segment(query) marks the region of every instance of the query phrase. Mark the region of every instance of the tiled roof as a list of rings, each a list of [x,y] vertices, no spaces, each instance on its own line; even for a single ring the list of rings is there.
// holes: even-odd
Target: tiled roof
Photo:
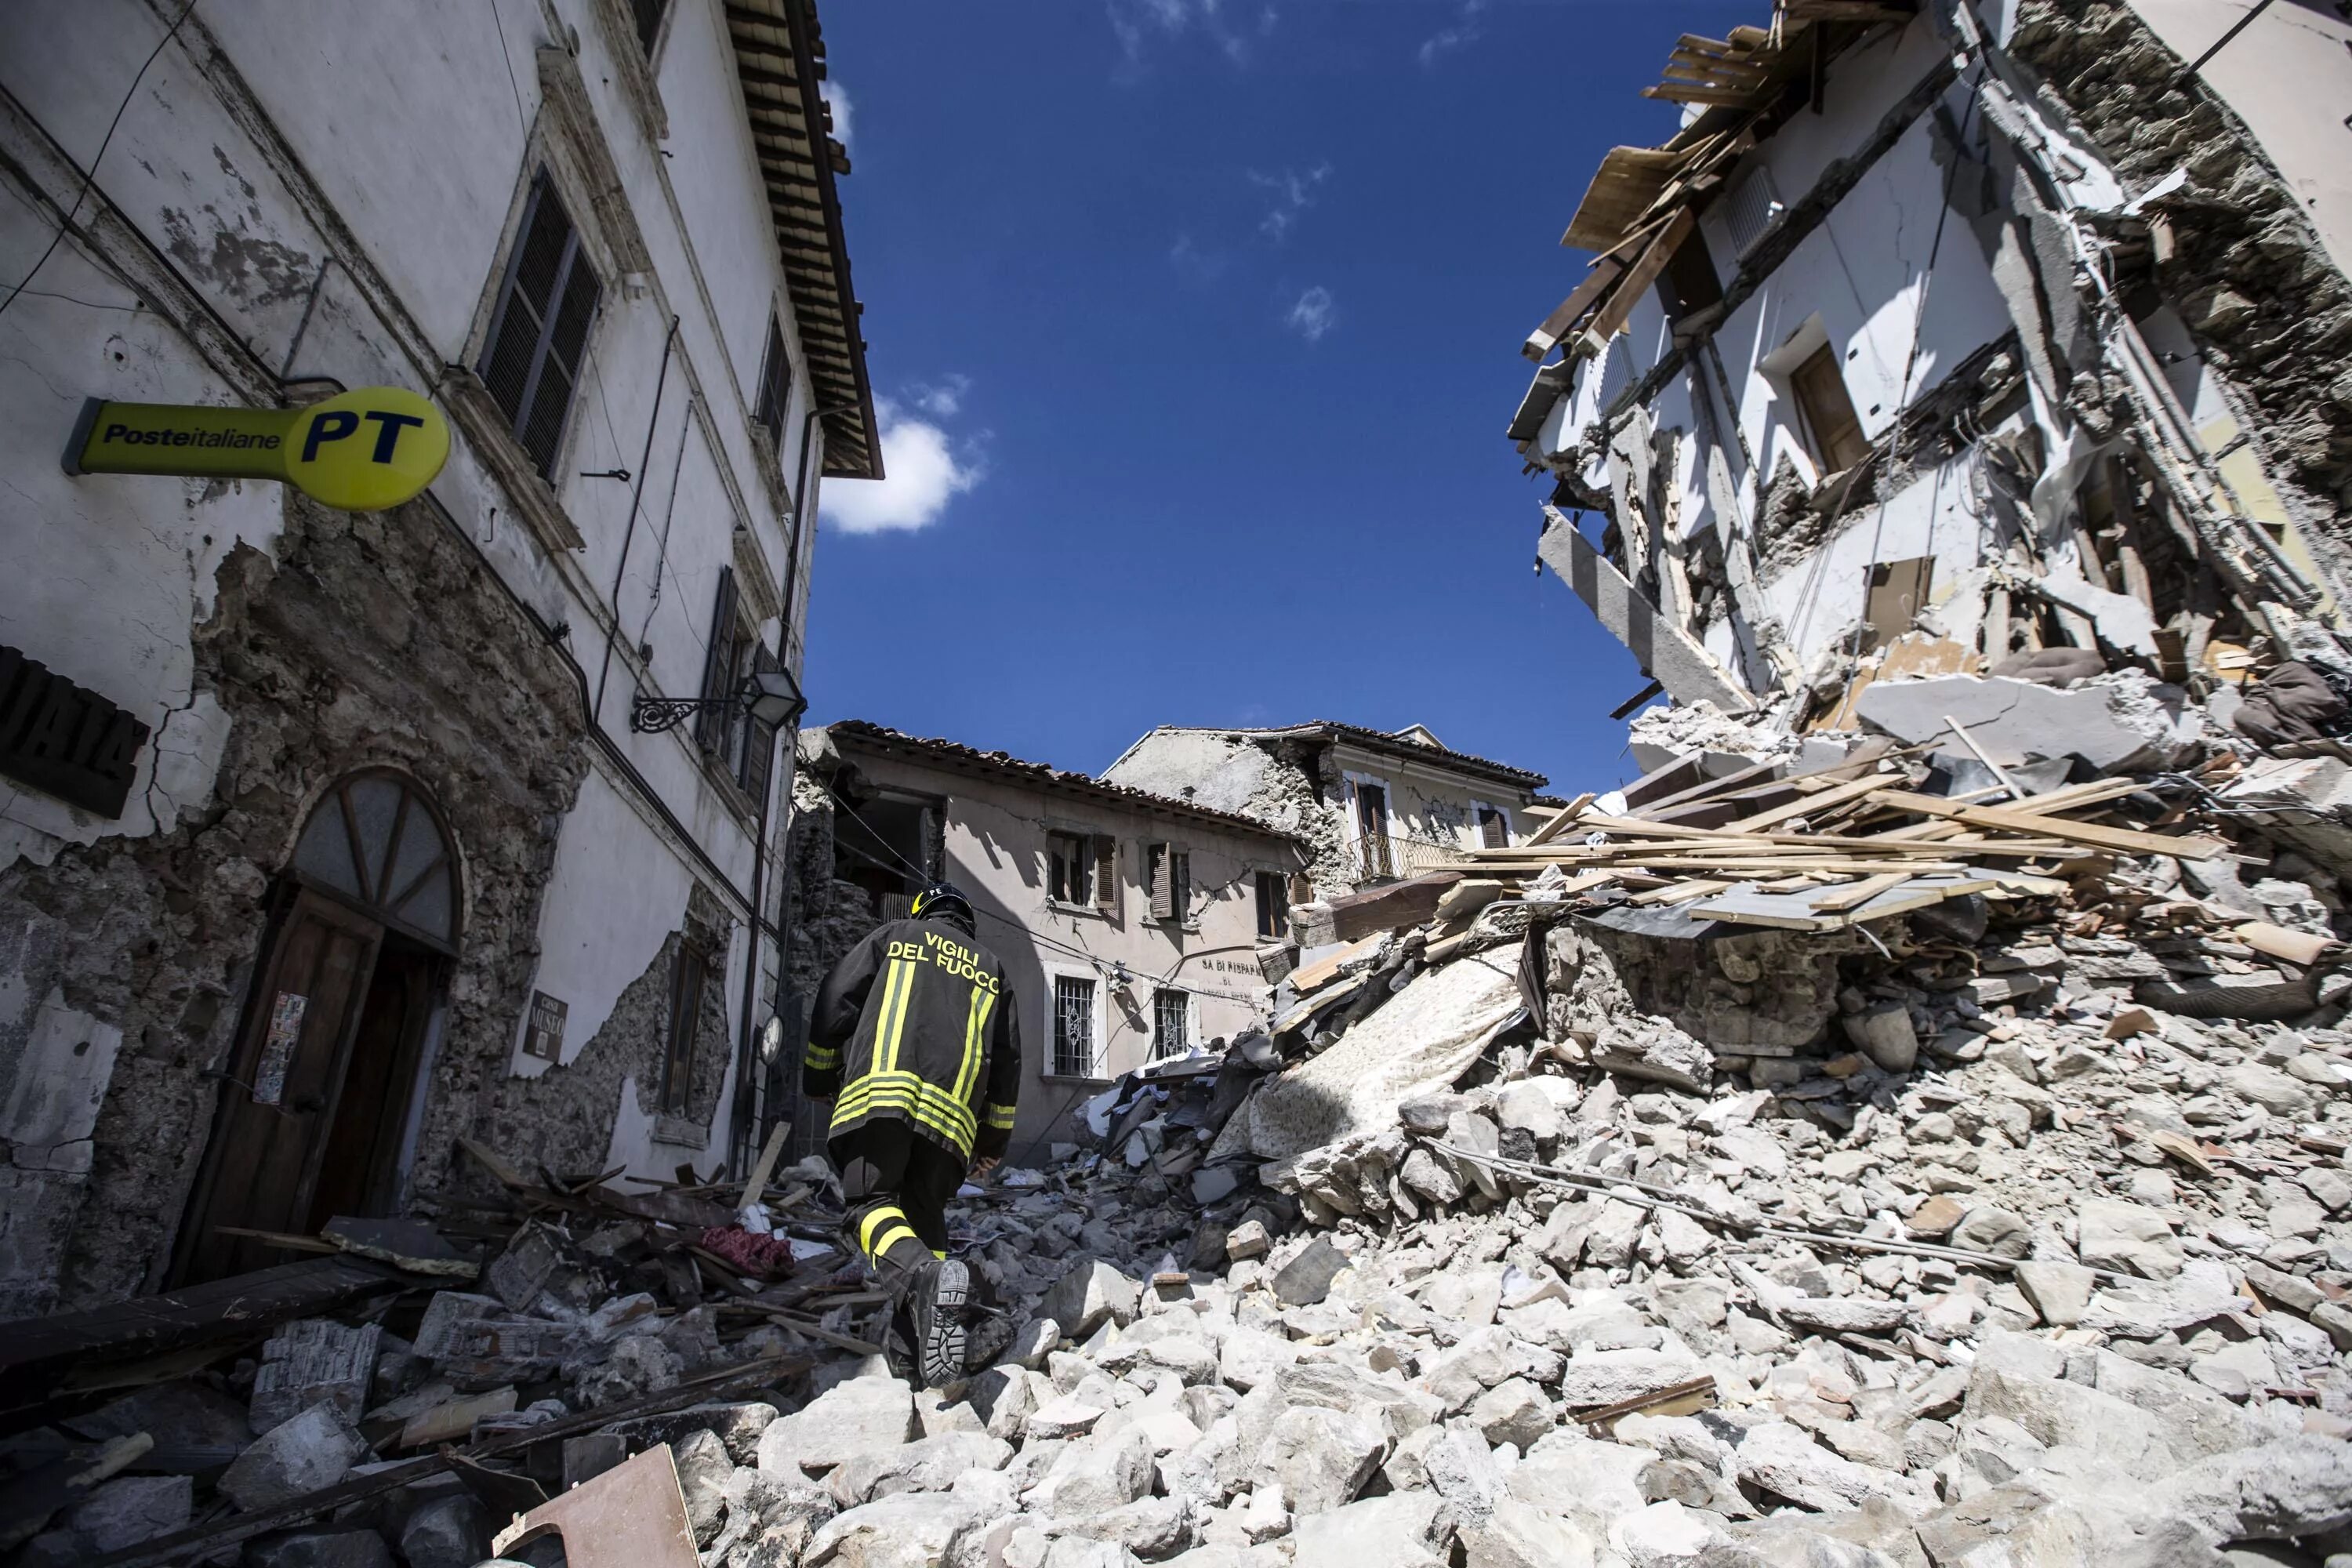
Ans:
[[[729,0],[724,12],[802,347],[807,361],[825,435],[825,476],[880,479],[883,470],[858,303],[855,298],[835,176],[848,173],[847,154],[832,136],[821,84],[827,71],[814,0]]]
[[[959,771],[981,773],[1092,800],[1101,805],[1187,817],[1294,844],[1294,836],[1247,816],[1128,786],[1107,783],[1084,773],[1016,758],[1002,751],[987,752],[945,739],[918,737],[864,721],[841,719],[823,728],[839,744],[930,761]]]

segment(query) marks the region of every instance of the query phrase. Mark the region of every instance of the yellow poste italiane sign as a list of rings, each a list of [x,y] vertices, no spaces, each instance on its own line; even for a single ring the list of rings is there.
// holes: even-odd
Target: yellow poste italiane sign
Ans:
[[[299,409],[271,410],[91,401],[87,403],[67,460],[68,471],[278,479],[289,482],[326,506],[347,510],[378,510],[411,500],[436,477],[447,458],[451,440],[446,420],[427,399],[401,388],[357,389]]]

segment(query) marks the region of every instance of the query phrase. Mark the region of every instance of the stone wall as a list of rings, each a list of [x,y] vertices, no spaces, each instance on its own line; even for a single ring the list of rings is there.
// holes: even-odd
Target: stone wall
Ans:
[[[329,512],[288,488],[276,559],[241,545],[220,564],[213,616],[195,630],[195,692],[219,701],[232,723],[211,804],[165,834],[67,848],[47,868],[21,861],[0,873],[0,1050],[46,1034],[81,1061],[99,1039],[120,1033],[111,1071],[90,1087],[95,1109],[59,1172],[13,1168],[0,1240],[0,1315],[95,1304],[159,1283],[214,1121],[220,1071],[232,1051],[262,943],[268,894],[320,787],[359,767],[394,766],[415,777],[441,806],[462,861],[462,935],[412,1184],[444,1185],[455,1133],[470,1130],[487,1093],[503,1078],[528,993],[541,888],[584,764],[577,679],[427,501],[380,515]]]
[[[2157,209],[2170,237],[2158,246],[2157,284],[2195,332],[2205,362],[2246,406],[2251,437],[2274,484],[2315,531],[2315,547],[2340,575],[2352,547],[2352,376],[2344,369],[2352,347],[2352,285],[2333,267],[2294,194],[2238,117],[2200,85],[2171,86],[2184,63],[2120,0],[2024,0],[2011,48],[2072,111],[2133,189],[2143,189],[2184,166],[2189,184]]]

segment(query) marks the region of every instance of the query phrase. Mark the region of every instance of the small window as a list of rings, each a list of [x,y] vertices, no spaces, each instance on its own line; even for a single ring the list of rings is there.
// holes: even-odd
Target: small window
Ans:
[[[1288,897],[1287,879],[1279,872],[1261,870],[1254,874],[1257,935],[1263,941],[1282,941],[1287,938]]]
[[[587,336],[600,297],[600,283],[549,177],[542,172],[534,183],[478,369],[483,381],[542,476],[551,476],[568,415],[580,379]]]
[[[1724,228],[1738,258],[1744,259],[1784,210],[1767,168],[1759,165],[1736,184],[1722,203],[1719,210]]]
[[[1056,976],[1054,983],[1053,1073],[1058,1077],[1092,1079],[1100,1076],[1095,1026],[1096,980],[1076,976]]]
[[[1147,883],[1153,920],[1183,921],[1190,918],[1191,891],[1189,852],[1165,843],[1150,843],[1145,846]]]
[[[1508,847],[1509,829],[1507,816],[1499,808],[1482,805],[1476,808],[1480,846],[1486,848],[1501,848]]]
[[[1790,374],[1790,385],[1811,437],[1815,456],[1825,473],[1844,471],[1862,460],[1868,449],[1834,350],[1824,344],[1796,367]]]
[[[662,19],[667,7],[667,0],[629,0],[637,38],[641,47],[648,56],[652,54]]]
[[[790,406],[792,385],[792,369],[779,321],[772,315],[760,381],[756,421],[766,430],[772,444],[781,451]]]
[[[1055,903],[1087,906],[1094,902],[1094,854],[1092,843],[1087,836],[1056,832],[1048,834],[1049,871],[1048,898]]]
[[[1152,1056],[1155,1060],[1185,1055],[1191,1047],[1191,994],[1180,990],[1160,987],[1154,994]]]
[[[677,1117],[689,1114],[696,1031],[700,1012],[708,960],[702,951],[690,940],[681,939],[676,947],[670,981],[668,1018],[661,1094],[662,1111]]]

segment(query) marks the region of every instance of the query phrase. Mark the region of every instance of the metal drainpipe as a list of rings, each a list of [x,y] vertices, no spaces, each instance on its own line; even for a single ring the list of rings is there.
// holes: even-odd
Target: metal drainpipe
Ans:
[[[754,1020],[757,999],[759,932],[764,920],[765,879],[764,857],[772,802],[779,792],[786,794],[787,808],[795,763],[798,721],[777,741],[784,745],[783,778],[777,780],[772,768],[770,790],[761,802],[751,889],[751,921],[748,928],[747,956],[730,1158],[737,1171],[748,1177],[754,1073],[759,1070]],[[783,589],[780,638],[789,657],[801,557],[815,521],[814,509],[806,504],[814,426],[826,415],[856,409],[856,404],[814,409],[805,416],[795,499],[796,522]],[[774,922],[779,951],[779,989],[783,985],[791,939],[788,883]]]
[[[600,723],[601,707],[621,619],[619,597],[638,516],[667,374],[680,321],[675,313],[666,337],[653,405],[633,489],[631,509],[616,568],[610,609],[613,617],[590,714],[591,724]]]

